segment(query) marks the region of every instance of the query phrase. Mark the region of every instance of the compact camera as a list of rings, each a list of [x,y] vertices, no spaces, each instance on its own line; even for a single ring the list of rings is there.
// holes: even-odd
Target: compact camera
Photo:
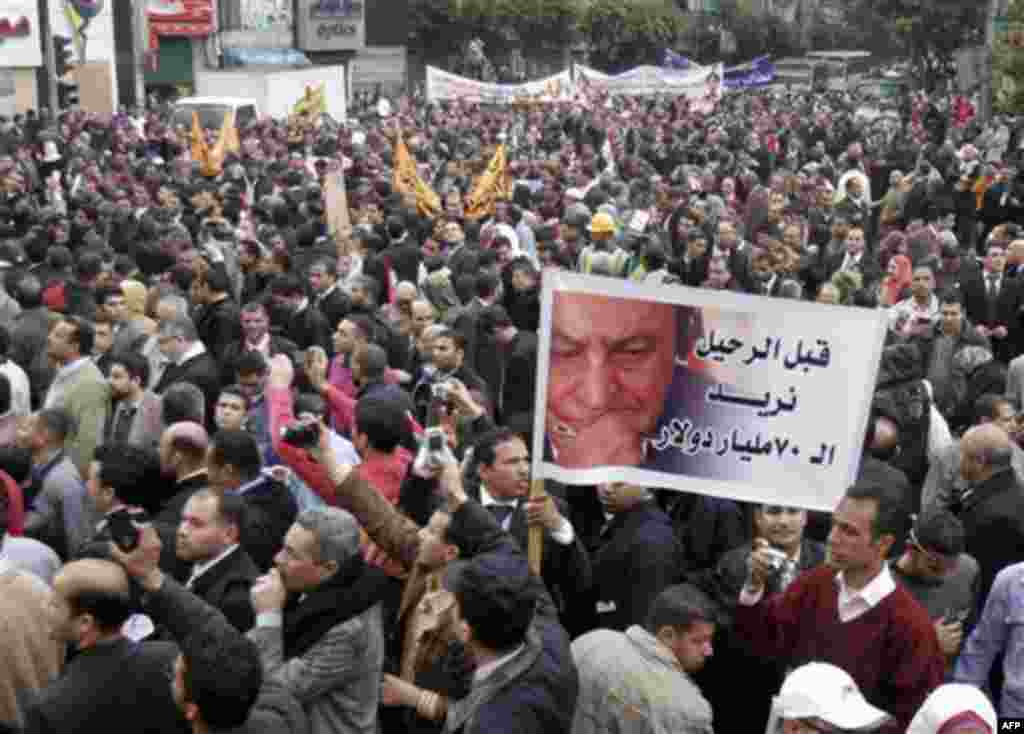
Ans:
[[[769,557],[769,563],[774,573],[775,572],[779,572],[784,568],[789,559],[786,553],[777,549],[769,548],[762,548],[761,551]]]

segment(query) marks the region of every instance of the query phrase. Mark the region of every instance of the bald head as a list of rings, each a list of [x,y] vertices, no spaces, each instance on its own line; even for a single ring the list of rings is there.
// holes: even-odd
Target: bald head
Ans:
[[[206,430],[200,423],[189,421],[175,423],[168,427],[165,434],[170,442],[176,447],[188,447],[201,452],[205,452],[209,444],[209,436]]]
[[[82,559],[66,564],[55,578],[54,587],[66,598],[86,593],[123,594],[127,596],[129,592],[129,582],[127,574],[121,566],[110,561],[95,559]]]
[[[961,471],[965,479],[976,481],[984,479],[996,472],[1011,465],[1012,455],[1012,442],[1005,430],[992,422],[971,428],[963,436],[960,443],[961,453]]]
[[[55,636],[66,641],[74,641],[83,649],[106,637],[119,634],[121,627],[134,610],[129,588],[129,579],[122,567],[112,562],[98,559],[84,559],[67,563],[54,580],[54,591],[62,602],[61,608],[65,616],[59,621]]]

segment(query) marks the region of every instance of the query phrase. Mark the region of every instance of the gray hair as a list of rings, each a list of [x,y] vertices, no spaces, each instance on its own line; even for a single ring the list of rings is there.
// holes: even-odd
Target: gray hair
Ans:
[[[178,317],[184,317],[188,315],[189,311],[189,303],[184,297],[176,294],[167,294],[162,296],[158,299],[157,306],[160,304],[171,304],[175,312]]]
[[[316,536],[317,544],[318,561],[322,563],[333,561],[340,565],[346,563],[358,553],[360,548],[360,527],[352,514],[342,509],[330,507],[314,507],[302,511],[296,518],[295,523]]]
[[[159,324],[158,331],[159,337],[180,337],[189,342],[195,342],[198,337],[196,328],[191,318],[184,316],[177,316],[176,318],[164,321]]]

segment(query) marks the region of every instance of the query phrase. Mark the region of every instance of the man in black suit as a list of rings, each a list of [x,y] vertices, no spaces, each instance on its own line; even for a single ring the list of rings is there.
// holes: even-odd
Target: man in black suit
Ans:
[[[991,242],[988,246],[982,270],[963,281],[962,288],[967,316],[981,335],[989,337],[995,357],[1005,364],[1021,353],[1024,342],[1020,320],[1019,310],[1022,304],[1022,293],[1020,279],[1008,277],[1005,272],[1006,250],[1002,242]]]
[[[203,277],[193,280],[192,291],[193,300],[199,304],[195,314],[196,327],[200,339],[218,362],[222,364],[224,352],[227,347],[242,337],[239,308],[230,295],[231,284],[223,264],[218,262]]]
[[[492,358],[479,363],[481,377],[487,382],[490,392],[496,399],[495,412],[501,421],[507,423],[509,417],[533,412],[535,396],[537,345],[537,334],[516,328],[504,306],[493,305],[486,308],[480,315],[479,327],[482,342],[489,345],[488,351]]]
[[[342,320],[347,316],[351,309],[351,301],[338,282],[338,273],[336,261],[326,258],[320,258],[312,264],[309,273],[309,282],[313,295],[313,304],[325,317],[332,332]]]
[[[137,729],[149,732],[183,733],[189,731],[173,700],[169,675],[178,652],[174,644],[162,642],[133,642],[122,634],[122,626],[134,610],[127,574],[119,565],[106,560],[85,559],[68,563],[54,580],[54,602],[51,612],[54,638],[75,645],[79,651],[60,678],[47,687],[26,711],[25,731],[35,733],[63,731],[90,732],[118,731],[129,722]]]
[[[826,279],[830,279],[836,272],[850,272],[859,273],[865,286],[879,281],[881,277],[881,270],[874,255],[866,250],[865,232],[862,227],[854,226],[847,231],[845,243],[845,250],[830,257],[826,258]]]
[[[189,569],[187,564],[178,559],[175,551],[177,530],[180,524],[185,505],[193,494],[209,485],[209,478],[205,463],[209,440],[206,429],[197,422],[181,422],[170,425],[161,436],[159,446],[159,457],[162,474],[173,479],[173,485],[167,498],[156,507],[153,523],[163,543],[160,567],[182,583],[188,577]]]
[[[291,340],[303,351],[315,345],[323,348],[329,356],[333,354],[333,342],[331,338],[331,329],[326,318],[306,295],[302,284],[296,275],[281,275],[276,278],[271,287],[272,298],[277,309],[282,315],[283,323],[279,324]]]
[[[294,361],[298,348],[293,340],[270,333],[270,318],[264,305],[257,300],[244,305],[241,311],[240,321],[243,335],[241,339],[230,344],[224,349],[221,360],[221,378],[223,386],[233,384],[237,378],[237,364],[243,352],[252,351],[261,353],[268,362],[276,354],[285,354]]]
[[[1024,561],[1024,490],[1016,476],[1012,463],[1013,454],[1011,440],[1004,430],[994,423],[988,423],[973,428],[966,432],[960,442],[961,459],[960,474],[969,485],[961,501],[960,516],[965,532],[965,552],[977,559],[980,569],[979,605],[983,603],[998,572],[1009,565]]]
[[[565,613],[568,602],[589,590],[592,582],[591,565],[587,554],[569,519],[568,504],[560,498],[549,497],[536,501],[527,501],[530,488],[530,458],[525,442],[511,430],[498,428],[482,436],[475,442],[474,457],[481,482],[478,492],[478,501],[520,545],[523,550],[528,549],[528,525],[537,523],[544,527],[544,541],[542,577],[560,612]]]
[[[161,322],[158,331],[159,348],[170,363],[153,391],[160,395],[171,385],[178,382],[188,382],[201,389],[205,402],[207,423],[211,425],[215,407],[220,388],[220,370],[216,361],[199,339],[194,323],[189,317],[179,316],[173,319]]]
[[[219,494],[207,488],[192,495],[185,505],[176,540],[176,551],[178,559],[193,565],[185,586],[205,601],[220,610],[239,631],[247,632],[255,622],[250,597],[251,585],[260,573],[249,555],[239,544],[241,529],[245,524],[246,507],[243,499],[237,495]]]

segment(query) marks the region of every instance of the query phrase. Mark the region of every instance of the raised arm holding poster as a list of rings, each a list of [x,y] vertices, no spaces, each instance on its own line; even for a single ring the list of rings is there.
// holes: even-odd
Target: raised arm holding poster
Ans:
[[[539,341],[538,386],[534,432],[534,476],[578,485],[617,481],[763,503],[779,504],[831,511],[856,476],[886,325],[882,312],[673,286],[663,287],[548,270],[544,273]]]

